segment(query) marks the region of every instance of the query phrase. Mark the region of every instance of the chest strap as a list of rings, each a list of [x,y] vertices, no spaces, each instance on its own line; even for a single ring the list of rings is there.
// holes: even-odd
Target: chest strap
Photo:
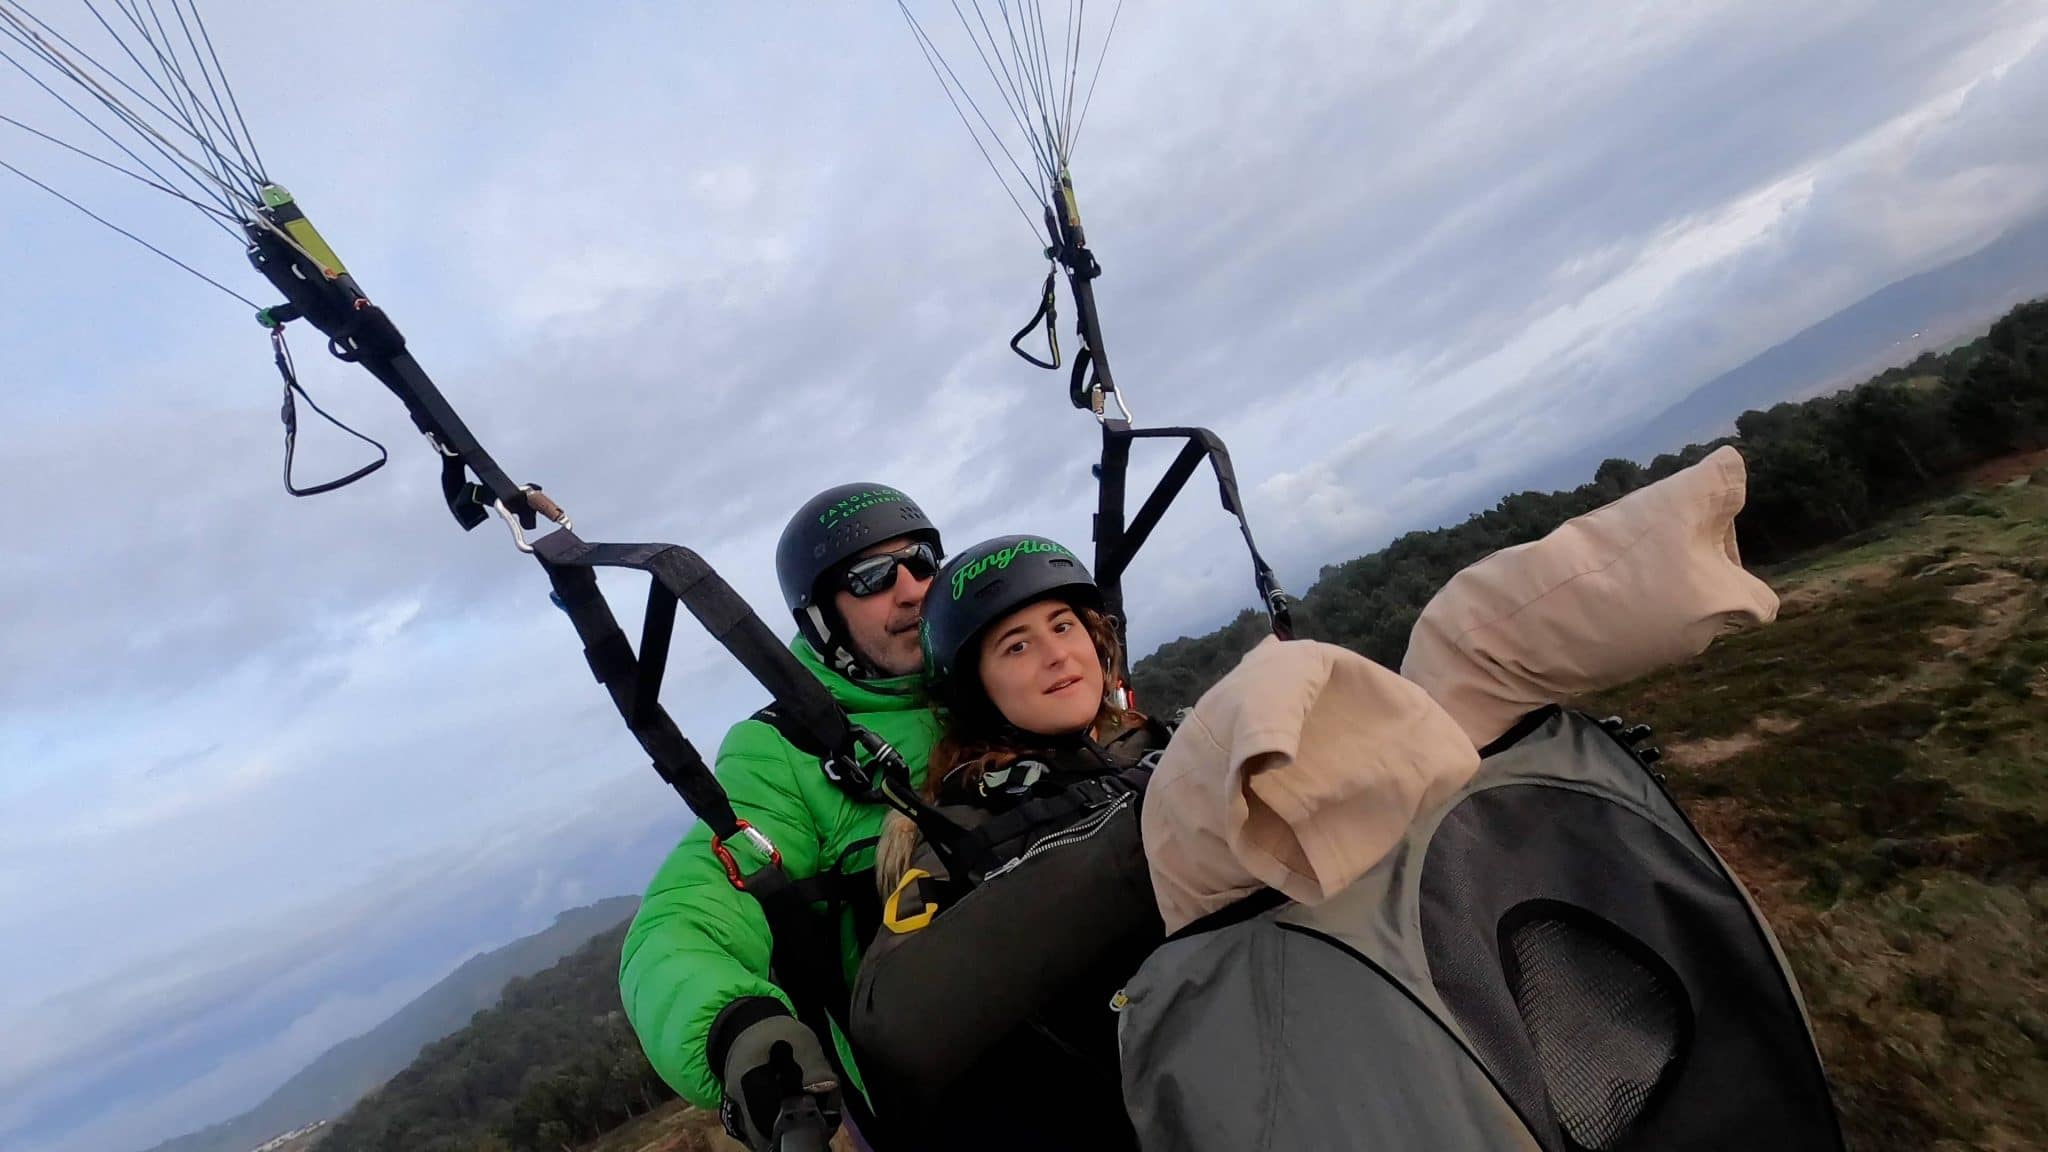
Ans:
[[[970,863],[969,880],[976,883],[1014,861],[1047,836],[1071,827],[1088,815],[1134,795],[1142,796],[1152,772],[1149,762],[1118,772],[1078,777],[1050,794],[1033,796],[995,813],[987,822],[962,833],[955,852]]]

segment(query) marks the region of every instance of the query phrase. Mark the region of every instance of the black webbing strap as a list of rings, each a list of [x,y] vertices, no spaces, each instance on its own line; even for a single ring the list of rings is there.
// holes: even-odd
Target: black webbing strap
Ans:
[[[1121,549],[1126,535],[1125,509],[1131,441],[1129,425],[1121,421],[1104,421],[1101,460],[1095,469],[1098,492],[1098,507],[1093,520],[1096,580],[1104,602],[1104,609],[1114,621],[1128,657],[1128,649],[1121,583],[1121,565],[1113,573],[1105,570],[1105,562]]]
[[[845,1031],[850,992],[841,963],[840,915],[850,906],[872,905],[875,922],[879,923],[879,895],[875,893],[872,867],[847,873],[844,868],[846,857],[875,845],[874,838],[858,841],[830,868],[801,880],[789,879],[785,872],[777,883],[757,888],[751,882],[748,889],[759,900],[769,921],[773,942],[770,967],[778,983],[797,1005],[800,1019],[819,1010]],[[830,1033],[807,1018],[822,1038]],[[872,926],[857,926],[858,934],[871,934]],[[865,892],[871,899],[859,899]]]
[[[1100,504],[1095,527],[1096,556],[1095,577],[1112,612],[1121,617],[1121,579],[1133,559],[1199,466],[1206,460],[1216,476],[1222,507],[1236,519],[1253,565],[1255,583],[1275,636],[1293,639],[1290,599],[1258,548],[1245,511],[1227,447],[1213,431],[1200,428],[1135,429],[1114,420],[1104,423],[1104,453],[1099,475]],[[1130,443],[1140,439],[1179,439],[1185,446],[1126,527],[1122,518]]]
[[[570,618],[584,646],[586,658],[596,679],[607,689],[626,724],[649,755],[657,772],[721,840],[733,838],[742,830],[725,793],[701,755],[661,707],[642,707],[643,664],[618,624],[598,585],[594,567],[549,557],[548,545],[567,553],[582,543],[565,531],[550,534],[535,546],[559,603]]]
[[[844,1011],[845,994],[835,916],[821,918],[810,909],[814,888],[791,881],[774,846],[739,818],[709,766],[658,701],[678,602],[774,696],[781,713],[813,743],[859,769],[855,748],[864,749],[877,776],[903,777],[901,758],[878,738],[854,727],[820,683],[809,675],[738,594],[694,552],[668,544],[587,544],[564,527],[531,545],[583,644],[587,663],[659,773],[714,834],[713,846],[735,886],[754,895],[773,925],[780,978],[813,987],[805,1021],[823,1039],[832,1030],[819,1011]],[[326,335],[335,357],[361,365],[396,395],[442,456],[441,487],[450,511],[465,529],[473,528],[498,507],[529,531],[540,513],[567,522],[538,488],[516,485],[493,460],[408,351],[402,334],[345,273],[324,268],[269,221],[247,223],[249,261],[287,300],[260,316],[272,328],[288,386],[293,382],[279,329],[302,317]],[[651,576],[647,616],[637,654],[598,587],[596,570],[602,567],[630,568]],[[721,842],[744,833],[768,859],[745,875]],[[877,1127],[863,1103],[850,1091],[847,1102],[864,1130]],[[295,430],[295,415],[286,407],[287,432]]]
[[[846,771],[847,761],[834,759],[817,741],[816,736],[781,710],[779,701],[756,712],[749,718],[773,727],[792,747],[806,755],[819,758],[827,779],[851,798],[862,803],[885,803],[910,818],[943,858],[954,866],[967,867],[977,862],[972,858],[959,855],[961,845],[969,839],[961,827],[924,801],[900,774],[887,789],[871,775],[850,774]]]
[[[453,516],[467,530],[487,519],[486,503],[501,503],[529,529],[535,526],[534,514],[523,488],[510,480],[483,448],[410,354],[403,351],[382,361],[358,354],[359,362],[404,401],[416,426],[429,436],[443,454],[443,492]],[[464,467],[477,478],[477,485],[456,484]],[[366,308],[388,327],[382,309]]]
[[[1251,894],[1191,922],[1168,936],[1166,942],[1171,943],[1238,924],[1289,903],[1290,899],[1285,893],[1277,889],[1261,887]]]
[[[710,768],[659,703],[658,695],[678,602],[682,605],[775,696],[793,728],[801,725],[808,743],[852,749],[855,732],[821,685],[802,668],[731,587],[692,551],[672,545],[589,544],[560,529],[535,542],[534,550],[585,645],[586,659],[662,776],[719,838],[713,846],[742,832],[742,826]],[[823,877],[793,881],[777,855],[742,877],[729,854],[720,855],[735,885],[755,898],[769,924],[772,942],[771,972],[797,1009],[798,1019],[824,1041],[830,1039],[835,1021],[843,1028],[847,996],[837,929],[840,900]],[[637,657],[597,586],[598,567],[620,567],[646,572],[652,579],[641,647]],[[842,1101],[864,1133],[880,1131],[880,1122],[857,1091],[846,1091]],[[835,1044],[825,1044],[828,1057],[850,1086]],[[811,906],[819,899],[827,905],[823,914]]]
[[[965,832],[955,852],[974,863],[974,871],[964,879],[977,884],[989,873],[1019,857],[1041,838],[1071,826],[1081,817],[1144,790],[1152,770],[1147,767],[1079,778],[1053,794],[1027,799]]]
[[[816,743],[812,734],[794,723],[771,704],[756,711],[748,718],[769,725],[794,748],[805,755],[822,759],[829,754],[830,750]]]
[[[856,742],[854,729],[824,687],[803,668],[739,595],[694,551],[668,544],[591,544],[558,529],[533,544],[563,606],[576,626],[594,672],[611,693],[622,718],[654,758],[656,767],[723,839],[738,830],[729,805],[709,770],[657,701],[676,606],[678,602],[771,693],[790,724],[805,731],[811,744],[850,753]],[[651,576],[646,631],[637,657],[597,586],[597,568],[627,568]]]
[[[1104,348],[1092,282],[1102,275],[1102,267],[1088,246],[1068,187],[1060,198],[1061,212],[1048,203],[1045,210],[1046,229],[1055,242],[1049,253],[1065,268],[1076,308],[1076,331],[1079,345],[1069,377],[1070,400],[1075,407],[1100,411],[1094,400],[1098,387],[1104,395],[1114,393],[1115,387]]]

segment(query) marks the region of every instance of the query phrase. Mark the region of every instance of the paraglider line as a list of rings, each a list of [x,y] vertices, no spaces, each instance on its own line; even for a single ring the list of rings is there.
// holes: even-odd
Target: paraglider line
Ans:
[[[1011,22],[1008,5],[998,0],[998,7],[1003,17],[1012,52],[1018,63],[1019,71],[1026,75],[1041,125],[1045,120],[1045,99],[1035,60],[1032,55],[1019,45],[1017,29]],[[1040,138],[1037,133],[1028,133],[1036,143]],[[1025,42],[1029,41],[1028,20],[1026,24]],[[1049,171],[1051,167],[1050,161],[1046,161]]]
[[[1112,19],[1088,89],[1084,96],[1080,116],[1074,128],[1068,150],[1070,156],[1075,143],[1077,144],[1080,130],[1085,121],[1086,113],[1092,101],[1092,96],[1111,42],[1121,9],[1122,0],[1118,0],[1117,6],[1113,11]]]
[[[30,14],[31,18],[59,41],[79,54],[139,100],[148,108],[167,120],[173,120],[177,117],[99,62],[42,20]],[[146,79],[154,86],[166,102],[174,100],[108,22],[90,0],[84,0],[86,6]],[[65,69],[64,63],[43,52],[44,61],[60,71]]]
[[[134,96],[146,107],[167,121],[184,123],[188,132],[198,138],[182,108],[176,113],[166,110],[45,21],[17,5],[7,5],[0,13],[18,32],[9,34],[19,43],[33,51],[51,68],[85,87],[132,129],[143,135],[154,134],[138,114],[114,97],[112,93],[53,48],[22,21],[24,17]],[[161,85],[90,1],[86,0],[88,9],[164,98],[176,105],[176,98]],[[210,163],[206,170],[218,180],[220,172]],[[158,147],[167,160],[173,158]],[[187,165],[192,161],[179,154]]]
[[[254,202],[255,196],[236,188],[187,155],[160,132],[127,107],[102,84],[64,57],[5,8],[0,10],[0,17],[6,18],[27,40],[13,32],[9,34],[30,48],[64,76],[85,89],[168,160],[179,165],[202,189],[209,180],[228,195],[220,202],[227,211],[235,212],[237,197]],[[10,57],[11,61],[40,86],[111,140],[112,136],[88,116],[51,89],[24,66]]]
[[[1001,73],[983,50],[981,41],[959,7],[958,0],[951,0],[954,10],[982,62],[1011,111],[1020,132],[1032,147],[1034,155],[1042,168],[1049,161],[1028,123],[1028,103],[1024,96],[1021,81],[1012,73],[1009,58],[1003,55],[978,3],[974,6],[983,31],[988,37],[989,49],[1003,65]],[[1036,190],[1036,181],[1029,181]]]
[[[80,108],[54,89],[33,71],[1,47],[0,57],[5,59],[30,80],[156,178],[166,184],[174,183]],[[234,216],[233,202],[220,197],[218,192],[206,186],[204,182],[195,180],[195,184],[225,215]],[[178,159],[145,138],[144,142],[151,145],[174,168],[190,177],[190,173],[180,164]],[[35,46],[24,41],[11,29],[0,27],[0,31],[35,52]],[[0,19],[9,18],[5,10],[0,10]]]
[[[227,123],[228,113],[212,75],[208,69],[179,0],[173,0],[173,8],[195,63],[205,80],[219,118],[215,123],[219,125],[229,144],[242,164],[245,174],[255,175],[232,130]]]
[[[899,6],[914,33],[930,67],[964,126],[968,129],[970,136],[1000,184],[1026,222],[1035,240],[1039,237],[1038,227],[1016,197],[1014,191],[993,161],[979,134],[975,132],[972,126],[940,71],[941,60],[935,58],[935,51],[930,45],[922,29],[900,0]],[[1005,150],[1006,157],[1022,172],[1021,165],[1017,165],[1015,159]],[[1037,197],[1035,184],[1032,188],[1034,197],[1038,199],[1042,207],[1045,203],[1042,197]],[[1001,149],[1000,139],[996,142]],[[969,104],[973,103],[970,95]]]
[[[131,240],[251,308],[260,310],[260,306],[253,301],[210,277],[131,232],[105,219],[76,201],[4,160],[0,160],[0,166],[61,200],[102,225]]]
[[[231,84],[220,62],[204,20],[194,3],[192,7],[193,20],[199,28],[215,70],[219,74],[222,87],[226,92],[237,122],[240,126],[243,138],[247,142],[258,178],[267,184],[266,168],[253,136],[248,127]]]
[[[212,156],[209,166],[220,179],[227,180],[231,166],[212,137],[210,129],[201,127],[200,121],[210,119],[185,73],[182,60],[177,54],[153,0],[147,0],[151,19],[161,40],[151,37],[147,28],[137,26],[165,69],[166,78],[175,80],[174,86],[181,95],[180,104],[186,129]],[[253,187],[246,190],[252,200],[256,198]]]
[[[967,106],[975,110],[975,117],[981,118],[981,125],[989,134],[989,138],[1001,152],[1018,174],[1040,207],[1044,207],[1044,197],[1038,196],[1038,181],[1024,171],[1024,167],[1012,153],[1004,141],[1004,133],[999,133],[989,121],[989,117],[982,112],[980,103],[975,101],[975,93],[967,91],[967,86],[956,73],[946,59],[946,53],[941,52],[916,17],[909,14],[909,7],[901,0],[897,0],[897,6],[911,25],[911,29],[918,37],[918,44],[926,53],[926,64],[932,64],[932,72],[936,73],[943,67],[947,76],[941,76],[937,83],[946,89],[946,99],[951,100],[955,90],[967,99]],[[1004,180],[1004,187],[1008,187],[1008,178],[998,171],[995,175],[996,180]],[[975,131],[975,125],[968,124],[967,129],[972,136]],[[954,100],[953,111],[961,111],[961,106]],[[952,78],[952,86],[946,86],[946,77]],[[961,121],[967,121],[967,113],[961,113]],[[981,137],[975,134],[975,143],[981,143]],[[1032,224],[1032,234],[1036,235],[1038,228]],[[1030,131],[1026,131],[1023,136],[1030,140]],[[987,66],[987,57],[983,57],[983,66]],[[989,160],[989,167],[994,165],[996,160]],[[978,42],[974,49],[982,49]],[[982,8],[975,8],[975,12],[980,13]],[[1030,219],[1030,213],[1025,214],[1026,219]],[[954,6],[954,12],[958,12],[958,6]],[[967,18],[960,16],[964,23]],[[1018,98],[1022,103],[1022,93]],[[973,35],[973,31],[969,31],[969,35]],[[987,156],[987,152],[983,152],[983,156]]]
[[[200,202],[189,195],[135,172],[5,115],[0,113],[0,120],[37,137],[189,204],[205,213],[232,236],[236,234],[232,226],[239,219]]]
[[[1066,120],[1062,127],[1061,155],[1069,156],[1071,152],[1074,102],[1074,88],[1079,66],[1079,53],[1082,35],[1085,30],[1085,0],[1080,0],[1078,26],[1076,22],[1074,5],[1069,3],[1069,27],[1065,45],[1068,58],[1065,63],[1067,86],[1064,105]]]

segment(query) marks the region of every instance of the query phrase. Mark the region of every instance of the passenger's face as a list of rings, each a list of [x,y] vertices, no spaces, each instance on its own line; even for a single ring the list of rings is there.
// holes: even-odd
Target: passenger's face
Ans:
[[[978,667],[982,685],[991,702],[1013,725],[1025,731],[1048,736],[1071,734],[1089,728],[1102,706],[1106,690],[1100,656],[1083,623],[1072,607],[1058,600],[1045,600],[1027,606],[999,620],[981,636]]]

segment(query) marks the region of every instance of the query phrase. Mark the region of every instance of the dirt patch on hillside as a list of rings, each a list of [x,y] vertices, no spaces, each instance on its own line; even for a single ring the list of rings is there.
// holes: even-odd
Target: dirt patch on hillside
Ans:
[[[2048,466],[2048,450],[2017,454],[1992,461],[1980,466],[1968,474],[1967,485],[1971,487],[1990,487],[2004,484],[2023,477],[2030,477]]]

